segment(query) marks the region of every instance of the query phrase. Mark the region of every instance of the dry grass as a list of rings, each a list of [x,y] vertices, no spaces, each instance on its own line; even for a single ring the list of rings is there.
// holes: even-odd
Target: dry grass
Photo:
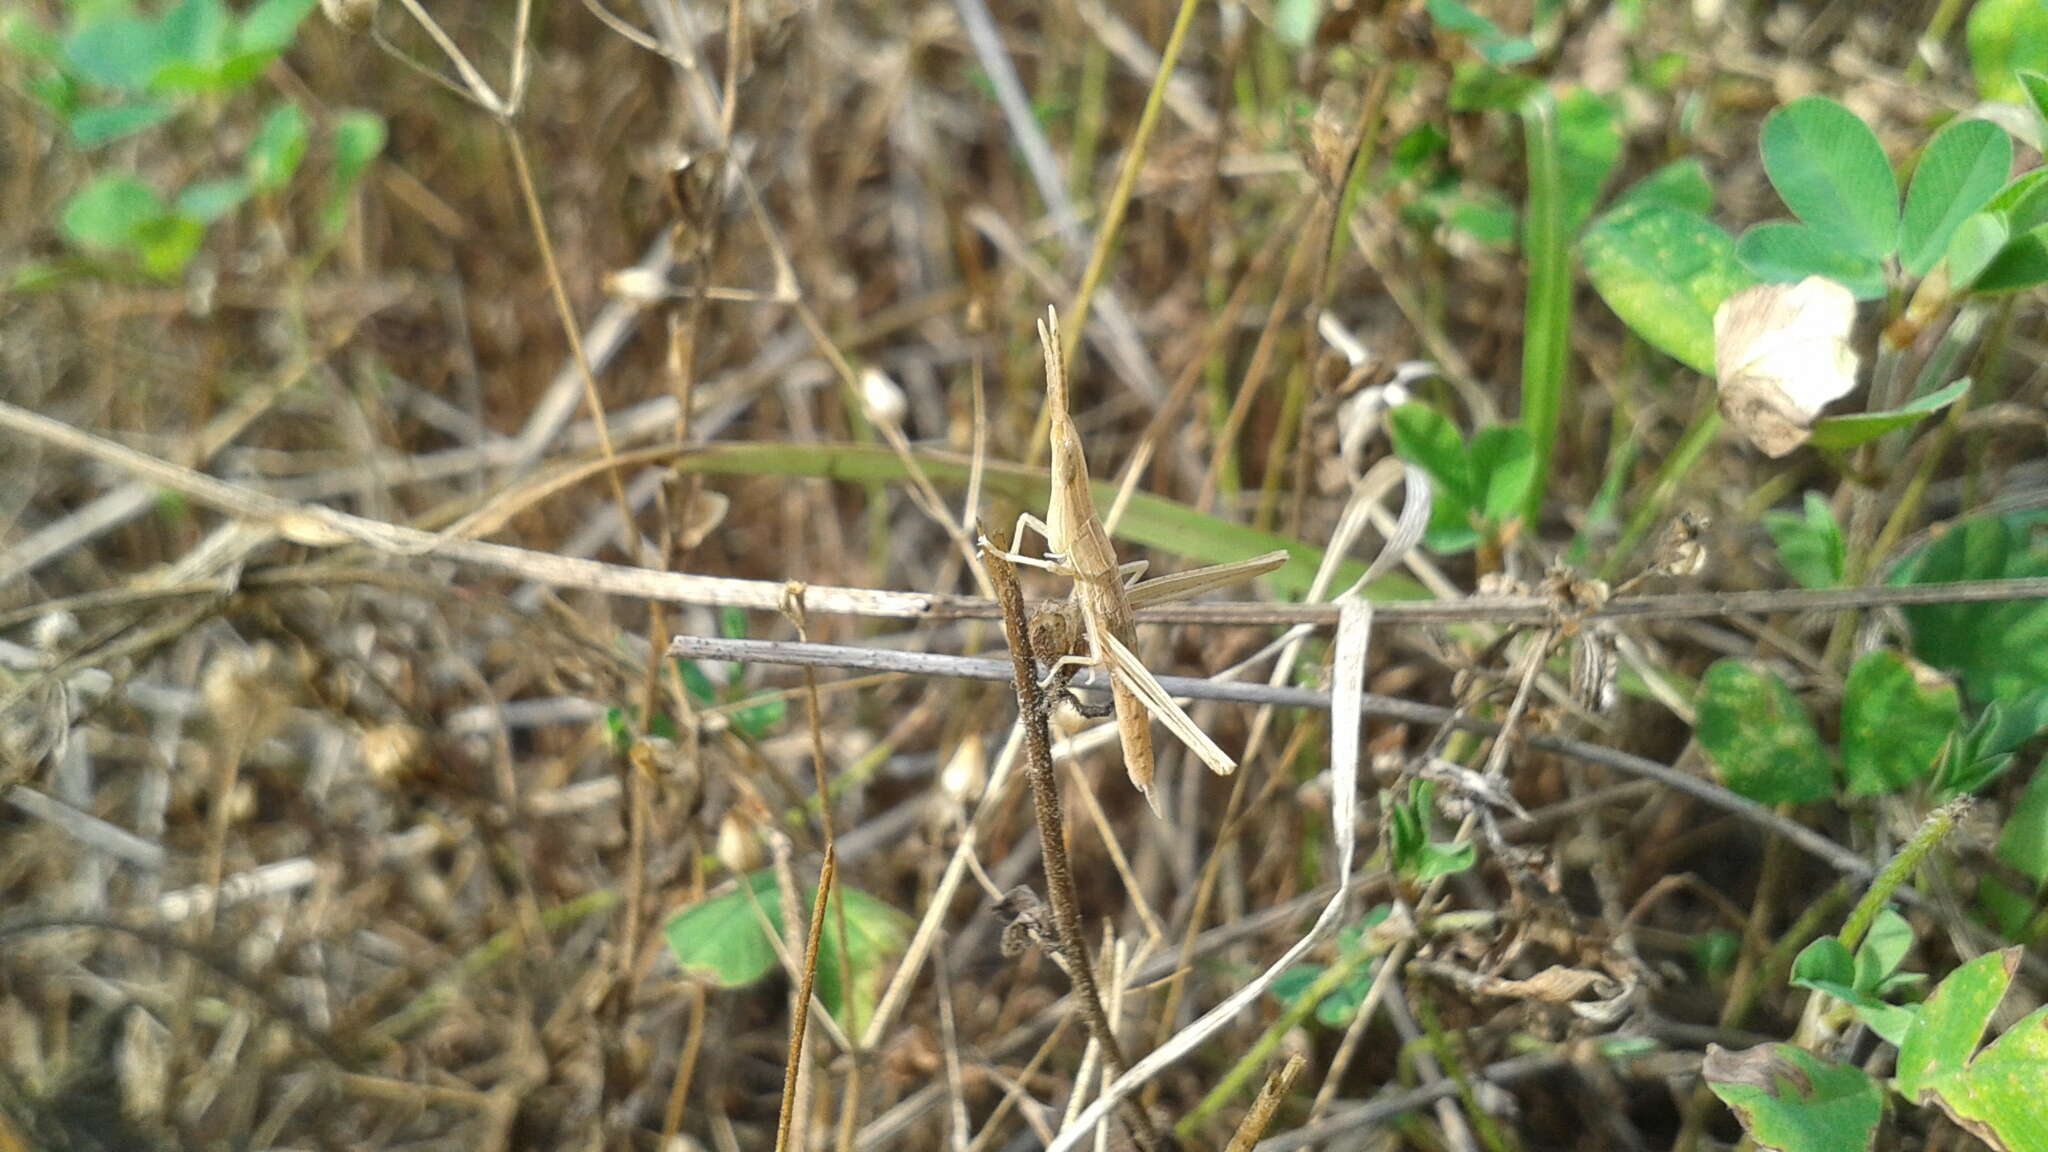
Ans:
[[[267,199],[216,228],[186,287],[107,282],[0,299],[0,395],[99,440],[67,444],[12,416],[0,441],[0,788],[0,1148],[771,1149],[878,1149],[1033,1148],[1100,1086],[1066,976],[1038,949],[1006,956],[988,888],[1043,883],[1006,685],[911,673],[745,671],[747,691],[786,693],[787,720],[763,735],[692,698],[661,653],[672,635],[718,636],[738,603],[750,637],[984,656],[1003,644],[968,544],[976,517],[1007,524],[1044,450],[1033,320],[1052,302],[1068,317],[1080,427],[1099,475],[1310,546],[1395,535],[1398,495],[1344,513],[1364,465],[1339,452],[1340,401],[1418,357],[1443,368],[1442,396],[1479,422],[1515,410],[1523,277],[1514,256],[1406,224],[1401,195],[1369,190],[1340,229],[1332,211],[1353,150],[1372,173],[1410,128],[1441,124],[1460,172],[1520,196],[1513,123],[1446,109],[1452,45],[1416,9],[1331,14],[1318,47],[1290,57],[1262,27],[1265,5],[1196,11],[1173,83],[1147,102],[1177,4],[1000,5],[979,48],[956,4],[739,4],[646,5],[542,8],[517,54],[518,4],[431,6],[492,94],[439,87],[396,54],[458,76],[411,14],[386,4],[378,40],[312,18],[260,88],[322,116],[355,105],[387,117],[391,143],[338,247],[316,260],[310,197]],[[1787,950],[1829,927],[1890,836],[1821,815],[1805,854],[1752,813],[1578,752],[1594,744],[1703,778],[1683,692],[1630,696],[1605,716],[1575,709],[1542,660],[1573,622],[1546,593],[1512,641],[1479,604],[1465,623],[1382,623],[1364,687],[1427,709],[1369,713],[1363,753],[1384,784],[1428,750],[1497,773],[1505,791],[1462,815],[1481,867],[1424,889],[1363,864],[1360,907],[1397,897],[1419,918],[1350,1029],[1288,1019],[1270,996],[1138,1094],[1140,1119],[1197,1146],[1348,1148],[1703,1148],[1734,1130],[1693,1088],[1704,1045],[1789,1034],[1801,1000],[1780,993]],[[1130,788],[1105,732],[1075,739],[1064,847],[1122,1045],[1135,1063],[1299,940],[1333,887],[1327,714],[1265,702],[1191,709],[1243,766],[1220,779],[1160,739],[1162,822]],[[1630,87],[1624,183],[1687,147],[1705,156],[1732,221],[1772,212],[1753,148],[1756,122],[1779,98],[1820,87],[1905,141],[1968,98],[1954,67],[1905,84],[1911,16],[1829,6],[1803,40],[1663,1],[1638,52],[1699,50],[1671,91]],[[916,965],[865,1036],[815,1012],[789,1095],[791,980],[710,991],[677,973],[659,926],[741,865],[816,878],[821,862],[927,927]],[[1766,650],[1824,698],[1841,691],[1828,614],[1720,597],[1779,587],[1755,513],[1827,478],[1817,465],[1768,465],[1729,441],[1685,478],[1669,510],[1712,514],[1704,575],[1648,579],[1670,612],[1612,619],[1634,669],[1686,680],[1726,653]],[[1684,430],[1702,385],[1650,357],[1584,292],[1549,516],[1498,555],[1407,559],[1402,577],[1459,597],[1504,570],[1536,580],[1572,537],[1624,440],[1640,492]],[[56,252],[55,205],[106,164],[180,181],[240,146],[249,107],[96,154],[67,147],[0,55],[0,263]],[[1928,520],[2040,482],[2025,434],[1989,431],[1931,493]],[[1261,649],[1274,627],[1224,614],[1142,636],[1156,670],[1213,673]],[[1598,6],[1576,16],[1550,73],[1594,83],[1628,61]],[[1258,552],[1221,527],[1144,555],[1165,572]],[[2004,399],[2038,413],[2037,323],[2021,311]],[[1749,940],[1735,976],[1701,977],[1690,945],[1714,929]],[[675,716],[679,733],[613,747],[605,711]],[[1923,938],[1969,941],[1952,898],[1919,906]],[[1323,308],[1371,354],[1359,372],[1315,332]],[[901,389],[900,429],[862,398],[868,368]],[[1313,685],[1328,633],[1286,658]],[[1511,729],[1500,739],[1453,729],[1451,708]],[[796,914],[783,952],[817,955]],[[1618,1034],[1655,1042],[1626,1057],[1600,1047]],[[1368,851],[1382,806],[1363,780]],[[1008,67],[1032,104],[1005,113]],[[1591,524],[1596,560],[1619,526]]]

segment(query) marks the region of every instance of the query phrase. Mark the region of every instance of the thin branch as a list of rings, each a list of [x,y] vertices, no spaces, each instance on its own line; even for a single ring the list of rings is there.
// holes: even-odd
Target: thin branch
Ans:
[[[5,401],[0,401],[0,430],[114,466],[224,512],[270,525],[283,537],[310,546],[366,545],[390,556],[436,558],[509,573],[553,586],[705,606],[778,610],[787,586],[781,582],[702,576],[585,560],[424,531],[283,498],[171,463]],[[1919,585],[1651,595],[1618,598],[1583,614],[1583,619],[1676,619],[1862,609],[1899,606],[2048,599],[2048,577]],[[806,592],[811,612],[910,619],[997,618],[1001,609],[992,601],[974,597],[813,585]],[[1450,602],[1395,602],[1375,606],[1375,625],[1471,623],[1555,623],[1557,604],[1545,597],[1503,597]],[[1336,623],[1337,605],[1216,602],[1143,609],[1136,614],[1140,623],[1168,622],[1252,626]],[[217,594],[214,583],[203,594]]]
[[[795,1108],[798,1084],[802,1070],[805,1035],[813,996],[823,929],[837,869],[835,851],[828,845],[823,860],[806,945],[795,1009],[792,1014],[785,1078],[780,1106],[775,1147],[778,1152],[788,1148]]]
[[[1225,1152],[1249,1152],[1264,1134],[1278,1109],[1306,1064],[1306,1058],[1298,1052],[1290,1056],[1281,1068],[1275,1070],[1264,1084],[1250,1109],[1240,1123]]]
[[[673,639],[668,655],[734,661],[835,667],[988,680],[1010,679],[1011,672],[998,660],[855,648],[831,645],[678,636]],[[1775,832],[1850,877],[1867,878],[1877,870],[1873,864],[1798,823],[1712,782],[1639,756],[1564,737],[1537,735],[1526,738],[1528,746],[1649,779],[1686,793]],[[1191,677],[1159,676],[1159,683],[1171,696],[1323,710],[1331,708],[1330,695],[1306,688],[1223,682]],[[1498,735],[1499,726],[1445,708],[1366,692],[1362,697],[1362,713],[1424,725],[1449,725],[1486,736]],[[1096,672],[1074,678],[1080,687],[1105,688]]]

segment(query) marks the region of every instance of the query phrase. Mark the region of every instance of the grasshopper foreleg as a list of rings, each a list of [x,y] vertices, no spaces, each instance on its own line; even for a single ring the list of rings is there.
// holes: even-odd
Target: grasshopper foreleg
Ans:
[[[1071,570],[1067,565],[1065,555],[1051,551],[1052,539],[1048,525],[1036,515],[1026,512],[1018,517],[1012,532],[1009,550],[994,549],[1006,559],[1015,564],[1037,568],[1060,574],[1069,574]],[[1022,553],[1021,546],[1027,529],[1037,532],[1048,543],[1048,550],[1044,558],[1034,557]]]

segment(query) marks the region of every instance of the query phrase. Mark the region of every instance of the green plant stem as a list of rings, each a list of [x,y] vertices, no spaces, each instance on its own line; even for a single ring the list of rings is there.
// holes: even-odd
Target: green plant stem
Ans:
[[[1174,72],[1200,0],[1182,0],[1176,19],[1160,57],[1159,64],[1108,202],[1103,207],[1093,249],[1075,296],[1065,313],[1064,357],[1071,363],[1084,334],[1092,299],[1106,273],[1153,133],[1164,107],[1164,93]],[[1042,429],[1033,442],[1043,440]]]
[[[1850,913],[1837,937],[1846,950],[1853,955],[1881,911],[1889,904],[1891,897],[1920,866],[1974,804],[1968,797],[1961,797],[1937,808],[1926,817],[1913,837],[1874,879]],[[1831,998],[1825,993],[1813,989],[1809,994],[1791,1043],[1811,1050],[1819,1036],[1822,1023],[1822,1007]]]
[[[1600,578],[1614,580],[1636,549],[1663,517],[1684,478],[1696,467],[1718,432],[1722,420],[1718,408],[1708,405],[1696,416],[1654,480],[1648,496],[1636,510],[1600,571]]]
[[[1885,523],[1867,549],[1851,551],[1845,569],[1845,583],[1862,584],[1881,565],[1918,516],[1922,502],[1939,466],[1959,433],[1962,421],[1971,407],[1971,396],[1967,393],[1948,410],[1945,418],[1930,440],[1925,451]],[[1829,666],[1840,666],[1846,663],[1860,614],[1847,613],[1838,617],[1831,632],[1823,659]]]
[[[1912,839],[1878,874],[1846,920],[1838,938],[1851,953],[1858,947],[1880,911],[1889,903],[1893,894],[1919,867],[1926,857],[1952,830],[1974,804],[1968,797],[1961,797],[1936,809],[1926,817]]]
[[[1522,420],[1535,448],[1535,473],[1522,514],[1532,531],[1538,524],[1554,457],[1559,420],[1568,385],[1571,272],[1564,216],[1565,191],[1556,133],[1554,101],[1545,93],[1526,102],[1522,110],[1528,178],[1528,203],[1524,214],[1523,247],[1528,267],[1523,351]]]
[[[1928,69],[1926,48],[1938,49],[1945,40],[1964,6],[1966,0],[1940,0],[1925,29],[1918,40],[1904,73],[1904,84],[1910,88],[1918,86],[1926,77]]]
[[[1085,201],[1089,195],[1106,109],[1109,52],[1097,37],[1085,36],[1068,169],[1069,194],[1077,201]]]

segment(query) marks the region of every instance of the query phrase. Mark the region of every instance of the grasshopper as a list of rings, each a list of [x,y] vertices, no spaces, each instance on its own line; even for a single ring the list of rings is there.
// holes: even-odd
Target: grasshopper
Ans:
[[[1135,654],[1134,607],[1167,602],[1276,569],[1288,559],[1285,551],[1137,583],[1146,568],[1144,560],[1121,566],[1094,502],[1080,436],[1069,412],[1067,382],[1056,312],[1050,309],[1038,326],[1046,367],[1051,483],[1046,520],[1027,514],[1019,517],[1010,547],[1017,548],[1027,527],[1037,531],[1048,544],[1044,560],[1005,552],[1010,560],[1070,577],[1075,585],[1070,599],[1033,617],[1033,645],[1042,656],[1057,656],[1046,682],[1051,683],[1070,666],[1101,666],[1109,673],[1112,704],[1128,777],[1158,814],[1160,808],[1151,788],[1154,771],[1150,721],[1155,716],[1215,772],[1228,775],[1236,763],[1205,734],[1167,693]]]

